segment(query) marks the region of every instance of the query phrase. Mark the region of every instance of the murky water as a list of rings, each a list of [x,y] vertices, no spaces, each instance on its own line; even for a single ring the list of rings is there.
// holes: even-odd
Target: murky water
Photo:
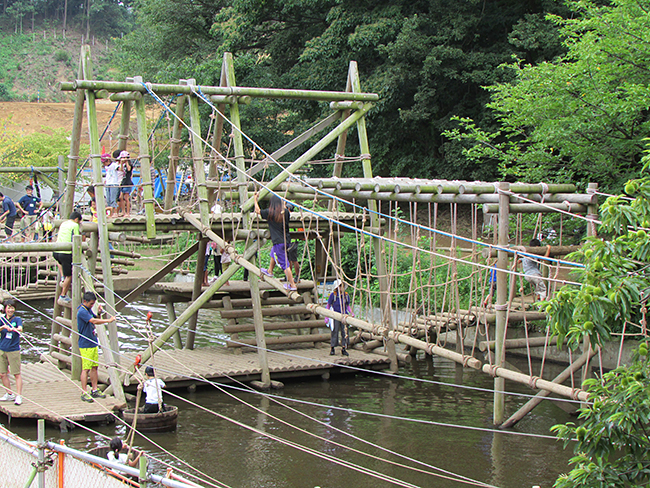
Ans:
[[[167,402],[180,407],[177,432],[136,438],[136,446],[159,459],[191,473],[199,472],[214,486],[261,488],[281,487],[374,488],[394,486],[444,487],[474,486],[449,479],[458,475],[500,487],[550,487],[560,472],[566,472],[571,451],[564,451],[560,442],[542,437],[515,435],[520,432],[546,436],[552,425],[569,420],[568,415],[551,402],[544,402],[509,433],[471,430],[463,427],[492,428],[492,393],[458,388],[454,384],[490,389],[493,380],[481,372],[460,369],[448,361],[435,357],[433,362],[422,359],[400,371],[405,379],[375,374],[338,376],[326,381],[321,379],[286,383],[283,390],[270,392],[277,398],[229,389],[231,396],[209,385],[192,393],[182,389],[173,391],[182,398],[166,397]],[[154,311],[154,332],[162,330],[167,322],[163,307],[149,298],[126,310],[129,323],[119,326],[124,349],[142,348],[147,342],[134,331],[134,325],[143,322],[143,312]],[[46,435],[51,440],[64,439],[69,446],[86,449],[105,443],[100,435],[125,435],[125,426],[112,424],[107,426],[91,426],[98,434],[79,429],[64,434],[49,426]],[[225,338],[213,311],[201,311],[197,344],[217,343]],[[49,321],[35,312],[19,308],[17,313],[24,318],[28,332],[45,341],[49,333]],[[11,429],[30,440],[37,436],[34,422],[12,422]],[[24,356],[33,361],[44,348],[43,344],[24,344]],[[529,398],[509,397],[506,402],[507,413],[512,413]],[[526,387],[508,384],[508,389],[530,394]],[[36,304],[39,310],[49,313],[50,302]],[[321,458],[317,454],[336,459],[345,465]],[[388,476],[409,484],[395,484]],[[392,450],[403,458],[380,449]],[[444,427],[431,422],[451,424]],[[174,455],[189,465],[185,467]]]

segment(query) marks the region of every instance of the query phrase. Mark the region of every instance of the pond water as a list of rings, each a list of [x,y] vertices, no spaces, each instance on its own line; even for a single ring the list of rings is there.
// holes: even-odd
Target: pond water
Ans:
[[[477,486],[469,481],[456,481],[458,475],[497,487],[550,487],[560,472],[566,472],[571,450],[564,450],[560,442],[546,437],[552,425],[570,420],[569,416],[551,401],[545,401],[512,430],[503,433],[492,429],[492,393],[492,379],[483,373],[459,368],[452,362],[439,358],[427,360],[422,357],[400,372],[400,377],[374,373],[335,376],[328,380],[317,379],[287,382],[284,389],[272,391],[270,396],[233,389],[220,390],[209,385],[192,392],[182,389],[172,391],[179,399],[166,394],[166,402],[180,407],[177,432],[136,437],[135,445],[158,459],[190,473],[200,472],[203,486],[221,486],[259,488],[283,487],[334,488],[344,487],[375,488],[395,486],[442,487]],[[153,332],[162,331],[167,323],[164,308],[151,296],[124,310],[129,323],[120,323],[120,338],[124,349],[140,349],[147,342],[135,332],[135,325],[143,322],[144,313],[150,310],[154,313]],[[33,303],[38,312],[20,306],[17,312],[25,321],[29,344],[23,341],[24,359],[32,361],[47,348],[36,340],[47,341],[50,332],[49,321],[37,312],[51,314],[51,302]],[[102,436],[126,435],[125,426],[116,423],[102,426],[92,425],[93,432],[78,428],[66,434],[49,425],[45,436],[53,442],[63,438],[69,446],[84,450],[106,443]],[[215,311],[200,311],[197,345],[219,344],[225,337]],[[13,421],[10,428],[28,440],[36,437],[36,423]],[[507,414],[511,414],[529,399],[522,396],[509,396],[506,401]],[[506,388],[516,393],[532,394],[526,387],[508,383]],[[316,454],[339,460],[339,464]]]

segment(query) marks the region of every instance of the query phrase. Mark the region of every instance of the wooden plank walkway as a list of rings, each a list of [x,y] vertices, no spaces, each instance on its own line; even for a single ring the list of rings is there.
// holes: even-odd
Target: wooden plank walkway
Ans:
[[[23,379],[23,404],[19,406],[11,402],[0,402],[0,411],[8,416],[9,422],[13,419],[35,419],[42,418],[51,423],[58,425],[65,430],[73,425],[67,421],[84,422],[111,422],[115,419],[111,413],[123,409],[126,405],[120,405],[115,398],[97,399],[92,403],[82,401],[79,381],[70,381],[70,371],[60,369],[48,362],[38,363],[23,363],[21,372]],[[221,383],[248,382],[261,379],[261,370],[256,353],[248,352],[238,354],[221,346],[215,346],[189,350],[167,349],[157,352],[154,359],[146,364],[156,366],[158,376],[171,388],[194,386],[202,383],[202,378]],[[389,358],[353,349],[349,350],[350,357],[329,356],[329,347],[293,347],[267,353],[272,380],[295,379],[305,377],[358,372],[343,367],[347,365],[370,370],[386,369],[389,365]],[[121,365],[131,365],[136,353],[123,354]],[[137,381],[132,380],[126,391],[136,392]]]
[[[197,348],[193,350],[177,349],[167,349],[156,352],[154,359],[146,364],[156,367],[156,375],[164,381],[169,388],[199,385],[202,377],[215,382],[230,383],[237,381],[247,382],[261,379],[261,368],[259,367],[257,354],[253,352],[236,353],[221,346]],[[390,363],[388,357],[353,349],[349,350],[349,357],[340,356],[340,348],[336,348],[339,355],[329,356],[330,347],[292,347],[279,350],[269,350],[267,354],[271,378],[275,380],[332,374],[352,373],[359,372],[343,367],[350,366],[371,370],[387,369]],[[123,354],[123,365],[133,364],[135,353]],[[134,379],[127,390],[133,392],[138,384]]]
[[[193,291],[194,282],[158,282],[151,287],[148,292],[166,293],[175,294],[186,294],[191,295]],[[241,293],[250,295],[250,285],[248,281],[234,280],[230,280],[230,284],[222,286],[216,294],[233,293]],[[313,290],[315,285],[313,281],[309,280],[301,280],[297,283],[298,293],[302,290]],[[259,281],[259,285],[260,291],[265,291],[282,293],[270,284],[264,281]],[[203,290],[208,289],[204,285]]]
[[[115,398],[98,399],[91,403],[82,401],[80,397],[81,393],[79,381],[70,381],[70,372],[66,370],[61,371],[53,364],[45,362],[43,363],[23,363],[21,367],[21,373],[23,380],[23,404],[19,406],[11,402],[0,402],[0,411],[8,416],[10,421],[17,418],[34,419],[42,418],[63,428],[67,427],[67,420],[78,422],[109,422],[114,419],[110,412],[124,408],[124,404],[120,406]],[[12,386],[15,384],[12,376]]]

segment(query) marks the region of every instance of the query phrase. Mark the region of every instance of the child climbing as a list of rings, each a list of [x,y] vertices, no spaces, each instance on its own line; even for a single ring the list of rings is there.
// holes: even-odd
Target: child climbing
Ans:
[[[272,243],[271,256],[284,272],[288,282],[283,286],[288,290],[293,291],[297,290],[297,288],[290,265],[287,250],[291,242],[289,231],[290,219],[289,211],[284,202],[276,195],[271,195],[270,201],[268,209],[261,210],[258,204],[257,192],[255,195],[255,212],[268,222]],[[261,272],[268,276],[273,276],[267,269],[262,268]]]
[[[542,301],[546,299],[547,295],[546,285],[539,267],[539,262],[533,258],[527,257],[522,257],[521,261],[525,279],[535,287],[534,294],[534,300],[536,299]],[[538,239],[532,239],[529,244],[529,247],[541,247],[542,245]],[[547,250],[544,256],[547,257],[550,255],[551,246],[546,246]],[[519,245],[518,250],[526,252],[526,248]]]

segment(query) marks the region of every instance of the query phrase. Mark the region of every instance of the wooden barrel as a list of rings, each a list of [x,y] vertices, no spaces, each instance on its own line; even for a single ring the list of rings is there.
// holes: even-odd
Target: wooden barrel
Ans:
[[[165,405],[165,412],[149,413],[138,412],[136,430],[146,432],[163,432],[175,430],[177,425],[178,407],[171,405]],[[123,420],[132,426],[135,414],[135,409],[128,409],[123,412]]]

